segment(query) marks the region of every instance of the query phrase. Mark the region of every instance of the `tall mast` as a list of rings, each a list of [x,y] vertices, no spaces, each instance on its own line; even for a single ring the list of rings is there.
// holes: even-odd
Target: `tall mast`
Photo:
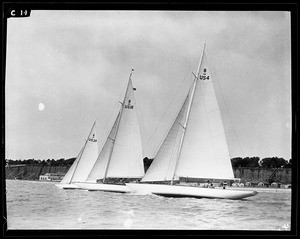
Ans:
[[[79,156],[79,159],[78,160],[75,168],[71,178],[69,184],[71,183],[77,169],[78,165],[80,161],[85,148],[92,131],[93,131],[93,129],[95,125],[96,121],[95,121],[91,129],[89,134],[88,135],[88,139],[84,141],[86,142],[85,143],[78,156],[77,157]]]
[[[130,74],[129,79],[126,90],[125,95],[123,101],[124,102],[120,102],[121,104],[121,108],[118,115],[119,117],[117,125],[115,134],[112,140],[112,146],[110,150],[108,161],[106,166],[104,175],[103,179],[103,183],[105,183],[109,166],[111,159],[114,146],[120,123],[120,122],[122,115],[125,103],[125,101],[127,94],[131,79],[132,74],[134,70],[135,69],[132,69]]]
[[[187,112],[185,120],[184,125],[180,125],[183,127],[183,133],[180,140],[180,143],[174,169],[172,178],[171,183],[171,185],[173,185],[175,176],[176,168],[177,170],[178,163],[180,156],[183,143],[185,135],[189,117],[192,103],[193,102],[194,94],[199,77],[199,73],[202,62],[205,49],[206,45],[206,43],[205,42],[204,47],[202,53],[202,55],[199,61],[199,63],[196,75],[194,75],[195,77],[193,84],[191,88],[191,92],[189,92],[190,96],[190,100],[188,106]]]

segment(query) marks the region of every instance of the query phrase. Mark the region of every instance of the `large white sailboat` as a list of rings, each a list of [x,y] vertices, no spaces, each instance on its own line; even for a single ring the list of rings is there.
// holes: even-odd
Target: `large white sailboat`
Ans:
[[[77,189],[80,188],[73,183],[75,182],[82,182],[86,180],[97,158],[98,154],[98,146],[96,133],[95,129],[96,121],[95,121],[91,129],[87,139],[83,147],[70,168],[60,183],[56,184],[57,187],[65,189]]]
[[[199,62],[198,69],[190,89],[175,120],[149,168],[140,183],[126,183],[127,186],[134,191],[144,194],[153,194],[165,196],[180,197],[239,199],[256,195],[256,191],[247,191],[218,188],[210,188],[198,186],[192,186],[184,185],[179,179],[195,179],[216,181],[235,180],[231,163],[220,110],[215,93],[212,75],[206,58],[204,45],[202,56]]]
[[[131,191],[125,184],[125,182],[129,182],[133,180],[140,180],[144,175],[144,169],[142,147],[140,130],[136,106],[136,102],[134,94],[135,88],[133,88],[131,79],[132,73],[131,71],[126,91],[125,96],[117,116],[111,129],[109,135],[108,135],[97,160],[94,165],[85,182],[76,183],[77,186],[83,189],[126,193]]]

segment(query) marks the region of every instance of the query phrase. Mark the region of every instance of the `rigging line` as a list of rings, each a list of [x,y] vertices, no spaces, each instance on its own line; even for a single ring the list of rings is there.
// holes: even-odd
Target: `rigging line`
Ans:
[[[115,104],[117,105],[112,106],[112,111],[110,112],[110,117],[108,117],[109,121],[108,119],[106,122],[105,128],[111,121],[110,119],[112,118],[111,116],[115,116],[113,115],[117,116],[115,117],[114,118],[118,117],[120,110],[120,106],[119,104]],[[123,98],[126,93],[127,89],[128,81],[124,81],[122,87],[123,90],[119,93],[118,98],[118,99]],[[122,103],[121,101],[117,101],[122,105],[124,103],[122,99]],[[108,128],[111,129],[113,127],[114,123],[114,121],[111,127]],[[124,91],[125,88],[125,93]]]
[[[102,134],[100,135],[109,135],[110,133],[110,131],[114,125],[114,120],[111,126],[111,119],[114,118],[118,117],[119,108],[119,104],[118,107],[114,106],[109,107],[111,108],[111,109],[108,114],[109,114],[109,117],[106,118],[109,120],[105,120],[105,123],[99,125],[103,126],[101,132],[102,130]],[[109,98],[108,96],[105,100],[104,105],[101,106],[102,110],[103,108],[104,110],[105,106],[109,106],[106,102]],[[105,139],[104,142],[103,141],[100,146],[101,150],[103,148],[106,141]],[[109,129],[108,131],[106,130]],[[102,140],[103,136],[101,139]],[[118,98],[120,98],[119,96]],[[107,138],[106,136],[105,138]],[[112,117],[113,116],[115,117]]]
[[[113,139],[109,137],[111,131],[114,126],[115,122],[113,120],[111,125],[111,120],[112,118],[115,119],[118,117],[119,113],[117,108],[116,108],[112,110],[109,115],[111,115],[107,118],[110,119],[105,121],[105,127],[100,131],[103,131],[103,133],[99,135],[105,135],[104,141],[102,143],[101,141],[100,149],[101,149],[99,154],[100,154],[106,142],[106,139],[109,138],[112,140],[114,140]],[[101,140],[103,140],[103,137],[101,137]],[[100,142],[99,138],[98,139]],[[115,117],[112,117],[113,116]]]
[[[189,100],[188,102],[188,106],[187,111],[185,116],[184,127],[186,128],[188,124],[190,116],[192,106],[194,98],[195,92],[197,85],[199,77],[199,73],[201,66],[203,62],[203,57],[205,53],[204,51],[205,47],[205,44],[202,52],[202,56],[201,57],[197,68],[197,72],[196,74],[198,77],[196,77],[193,81],[192,88],[189,89],[189,92],[187,98]],[[180,143],[178,151],[178,154],[176,158],[175,166],[171,182],[171,185],[173,185],[174,180],[177,167],[182,150],[182,147],[184,142],[186,131],[187,130],[184,130],[182,135],[181,136]]]
[[[137,103],[136,96],[133,91],[132,93],[134,97],[135,109],[138,119],[138,126],[140,133],[140,137],[142,146],[143,146],[143,139],[144,139],[146,134],[145,131],[144,121],[143,114],[140,112],[139,107],[140,109],[139,105],[138,107],[139,103]],[[144,147],[142,147],[142,153],[142,157],[144,157]],[[143,134],[143,138],[142,140],[142,136]]]
[[[163,115],[161,119],[163,118],[172,102],[173,102],[173,100],[179,91],[180,88],[181,90],[181,86],[185,83],[187,75],[189,75],[187,74],[193,70],[190,69],[193,69],[196,63],[197,59],[197,57],[196,57],[194,62],[190,68],[186,73],[184,77],[182,82],[181,83],[177,88],[175,93],[171,99],[167,107],[166,106],[166,110]],[[156,129],[157,131],[157,127],[158,127],[157,125]]]
[[[161,118],[157,124],[157,125],[154,131],[153,131],[146,144],[148,145],[148,144],[156,132],[159,126],[162,121],[162,120],[165,116],[176,95],[178,94],[179,90],[179,89],[183,88],[181,86],[186,82],[188,73],[192,71],[193,70],[190,70],[194,68],[198,58],[196,57],[192,65],[188,71],[186,73],[182,82],[181,83],[177,88],[175,94],[174,94],[166,108],[166,109]],[[155,156],[159,148],[164,140],[164,139],[168,133],[168,131],[167,130],[162,139],[161,142],[157,147],[154,154]]]
[[[168,134],[172,127],[172,126],[174,123],[176,119],[176,118],[184,104],[186,100],[186,96],[185,98],[182,105],[179,109],[178,113],[176,115],[175,113],[175,118],[172,119],[172,121],[173,123],[169,125],[171,125],[169,129],[165,131],[164,137],[162,137],[160,144],[159,143],[155,151],[156,153],[154,154],[158,154],[157,153],[159,149],[163,143]],[[190,87],[191,89],[191,86]]]
[[[128,96],[128,92],[130,84],[132,87],[132,82],[131,77],[133,70],[132,68],[131,74],[130,74],[126,89],[125,94],[123,100],[124,101],[119,103],[121,103],[121,107],[119,113],[119,118],[117,122],[116,130],[114,134],[114,138],[116,139],[120,125],[122,116],[125,106],[125,101]],[[104,184],[107,176],[108,170],[108,168],[109,168],[112,155],[115,144],[115,141],[111,142],[113,143],[111,148],[110,151],[107,164],[105,168],[104,179],[103,177],[103,182]]]
[[[114,141],[112,141],[112,144],[110,150],[109,155],[105,168],[103,180],[103,182],[104,184],[107,177],[108,170],[110,163],[113,151],[115,145],[115,141]],[[116,141],[116,139],[117,135],[121,117],[123,108],[123,104],[122,103],[121,108],[118,115],[119,118],[116,119],[118,120],[117,123],[116,128],[114,133],[114,137]]]
[[[141,125],[141,128],[139,125],[140,135],[142,147],[142,157],[145,157],[145,153],[144,151],[146,146],[143,144],[145,144],[144,141],[146,136],[145,129],[144,118],[143,114],[139,113],[138,109],[136,110],[138,117],[139,121]],[[137,106],[137,103],[136,104]]]
[[[224,103],[225,108],[230,120],[230,122],[233,128],[233,131],[237,139],[241,152],[244,158],[244,152],[243,148],[242,148],[238,137],[235,129],[233,125],[233,122],[230,115],[228,108],[226,104],[225,98],[223,94],[220,86],[218,80],[216,80],[217,79],[219,78],[217,77],[215,77],[215,78],[215,82],[217,82],[217,87],[218,85],[219,90],[222,100]],[[225,129],[224,132],[225,134]],[[217,75],[216,73],[215,75]],[[226,133],[225,135],[227,135]]]
[[[77,160],[74,171],[73,172],[71,178],[68,183],[71,184],[71,183],[76,172],[76,170],[77,168],[81,157],[85,146],[83,146],[80,151],[74,162]]]

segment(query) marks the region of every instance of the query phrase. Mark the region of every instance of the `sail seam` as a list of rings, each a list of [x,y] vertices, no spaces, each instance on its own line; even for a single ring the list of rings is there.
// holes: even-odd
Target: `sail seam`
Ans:
[[[193,64],[192,65],[190,69],[190,70],[188,70],[184,77],[184,79],[180,85],[178,86],[174,95],[171,99],[166,108],[166,109],[163,114],[159,122],[162,122],[162,120],[165,116],[169,108],[173,101],[173,100],[178,93],[180,88],[181,89],[183,88],[181,87],[186,80],[187,82],[187,77],[188,73],[193,68],[196,63],[197,59],[197,57],[196,57]],[[164,138],[163,136],[160,145],[159,143],[155,150],[155,155],[157,154],[160,148],[163,143],[166,136],[167,136],[170,129],[171,128],[169,128],[164,135]],[[152,133],[150,137],[148,138],[147,143],[148,144],[151,140],[155,133],[158,129],[160,123],[158,123],[155,129]],[[176,120],[176,116],[175,114],[175,118]],[[184,98],[185,100],[185,97]]]

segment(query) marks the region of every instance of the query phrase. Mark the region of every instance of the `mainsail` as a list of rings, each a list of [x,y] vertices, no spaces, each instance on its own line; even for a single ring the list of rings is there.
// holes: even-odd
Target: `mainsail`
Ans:
[[[144,172],[141,138],[140,130],[134,93],[135,88],[132,85],[131,75],[130,75],[124,99],[117,117],[116,118],[112,128],[104,144],[97,160],[86,181],[96,181],[97,179],[114,178],[140,178],[144,176]]]
[[[151,181],[171,181],[180,177],[219,179],[234,179],[227,143],[220,110],[215,93],[213,82],[213,77],[209,68],[204,50],[203,52],[194,81],[188,94],[168,134],[157,153],[154,160],[142,180],[142,182]]]
[[[85,181],[97,158],[98,154],[98,146],[96,133],[95,128],[96,122],[94,122],[94,123],[89,134],[87,139],[83,147],[77,157],[68,171],[62,180],[61,183],[66,183],[81,182]]]

